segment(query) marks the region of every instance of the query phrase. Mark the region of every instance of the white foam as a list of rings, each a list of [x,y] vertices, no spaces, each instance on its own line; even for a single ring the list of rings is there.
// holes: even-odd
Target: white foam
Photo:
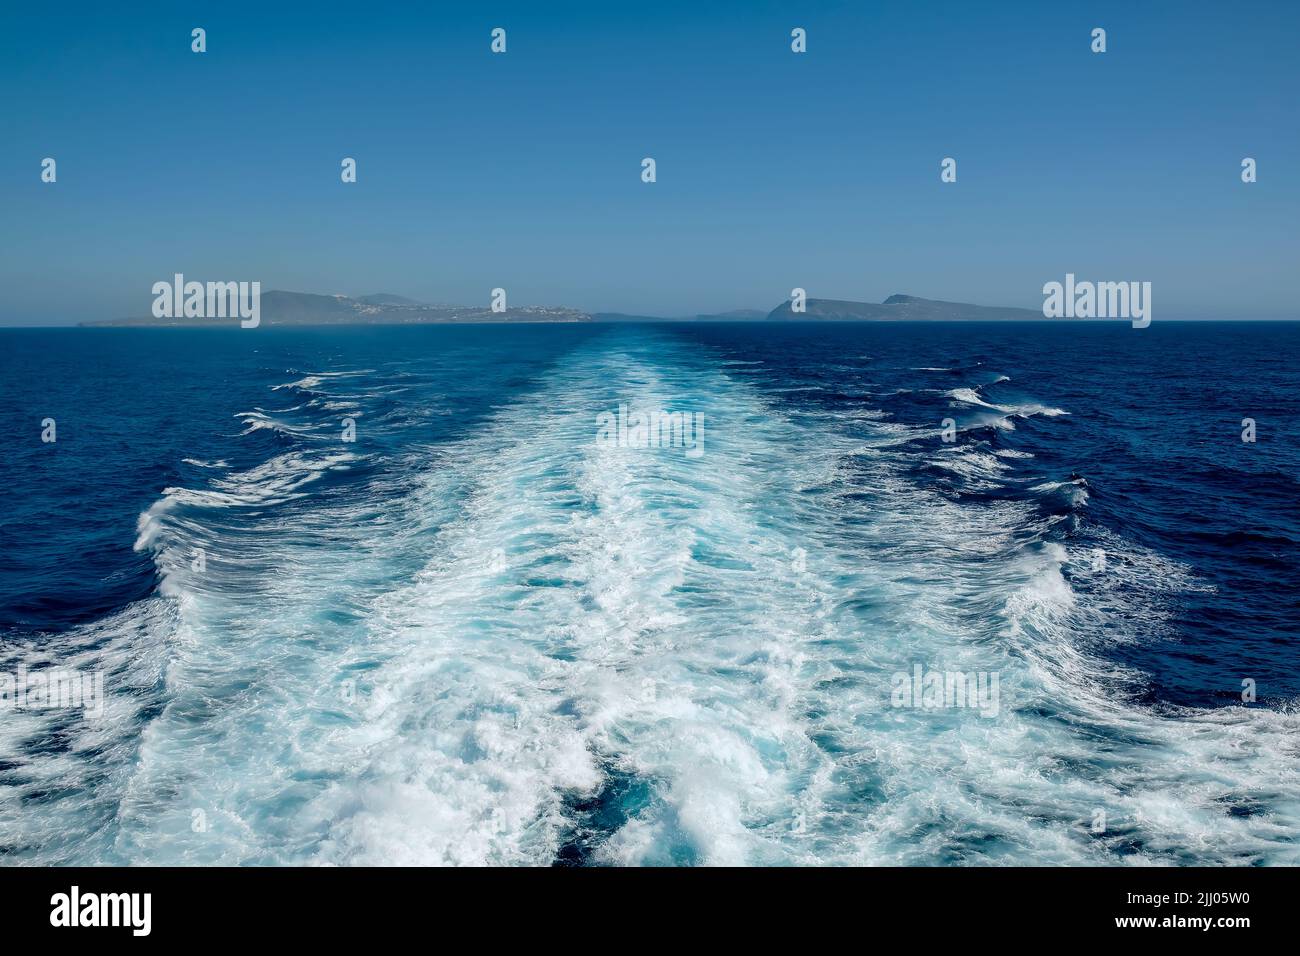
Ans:
[[[123,717],[94,740],[109,747],[111,772],[89,787],[94,761],[73,756],[28,757],[38,780],[84,785],[85,795],[34,813],[0,801],[0,816],[36,861],[163,863],[546,864],[577,842],[595,863],[1297,863],[1300,781],[1296,715],[1256,709],[1157,711],[1132,702],[1142,677],[1111,664],[1102,642],[1158,639],[1180,592],[1200,586],[1186,569],[1116,538],[1107,541],[1108,575],[1045,537],[1049,529],[1031,499],[961,503],[914,481],[916,431],[896,421],[790,418],[701,352],[649,331],[615,330],[560,362],[538,385],[458,440],[384,462],[381,481],[351,495],[311,495],[328,469],[355,464],[322,443],[196,489],[171,489],[141,520],[140,540],[169,578],[168,595],[132,608],[125,621],[67,636],[86,662],[112,659],[157,675],[160,710],[139,728],[139,684],[123,683],[114,699]],[[595,415],[620,403],[704,413],[705,454],[694,460],[673,449],[622,449],[596,443]],[[999,714],[892,707],[892,675],[914,667],[1000,675]],[[936,454],[963,481],[1002,482],[1017,457],[970,447]],[[619,801],[619,780],[647,795],[603,816],[599,833],[574,807],[585,800]],[[206,574],[188,571],[188,546],[200,537],[213,547]],[[1111,823],[1102,835],[1088,830],[1098,807]],[[1250,816],[1228,811],[1254,800],[1268,809]]]

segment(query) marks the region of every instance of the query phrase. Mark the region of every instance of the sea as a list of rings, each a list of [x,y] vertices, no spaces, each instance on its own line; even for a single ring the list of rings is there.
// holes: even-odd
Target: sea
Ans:
[[[665,323],[222,329],[4,329],[0,343],[0,864],[363,865],[1260,865],[1300,863],[1300,323],[1072,321],[1018,323]],[[635,427],[658,414],[690,416],[693,445]],[[83,677],[81,697],[54,694],[55,674]]]

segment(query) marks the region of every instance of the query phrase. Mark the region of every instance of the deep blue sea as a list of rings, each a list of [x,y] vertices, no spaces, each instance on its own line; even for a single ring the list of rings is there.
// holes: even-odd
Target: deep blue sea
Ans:
[[[0,712],[0,862],[76,864],[1271,864],[1300,862],[1300,587],[1300,323],[1018,324],[728,324],[448,326],[230,330],[0,329],[0,673],[62,668],[103,677],[102,710],[13,705]],[[598,441],[598,416],[623,407],[703,415],[698,454]],[[996,675],[997,707],[898,705],[896,675],[922,673]]]

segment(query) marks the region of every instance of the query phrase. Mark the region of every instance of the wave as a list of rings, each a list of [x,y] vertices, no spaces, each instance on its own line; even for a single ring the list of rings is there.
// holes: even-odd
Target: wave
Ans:
[[[1176,602],[1206,586],[1188,569],[1105,528],[1075,540],[1043,498],[1086,493],[1083,481],[1024,476],[1038,461],[991,438],[936,450],[934,429],[791,404],[703,350],[649,329],[615,329],[581,347],[472,425],[435,444],[401,438],[413,408],[370,418],[383,454],[322,441],[336,426],[324,405],[354,399],[373,414],[377,381],[318,382],[322,400],[284,430],[290,449],[194,488],[170,487],[141,517],[136,547],[156,561],[160,594],[69,635],[50,651],[113,672],[111,721],[72,729],[78,758],[23,752],[25,783],[0,799],[8,857],[21,862],[244,864],[1059,864],[1297,863],[1300,716],[1279,710],[1155,708],[1142,703],[1144,676],[1105,653],[1113,645],[1169,639]],[[595,415],[623,404],[705,413],[704,455],[597,444]],[[996,708],[896,706],[897,679],[926,672],[998,675]],[[4,745],[6,759],[58,718],[38,716]],[[946,396],[1004,418],[1019,413],[960,388]],[[441,394],[432,382],[415,388],[412,406]]]
[[[986,401],[976,390],[969,388],[959,388],[944,392],[946,396],[964,404],[976,405],[1019,417],[1025,418],[1037,415],[1052,417],[1068,415],[1067,411],[1035,403],[1029,403],[1018,405],[1001,405]]]

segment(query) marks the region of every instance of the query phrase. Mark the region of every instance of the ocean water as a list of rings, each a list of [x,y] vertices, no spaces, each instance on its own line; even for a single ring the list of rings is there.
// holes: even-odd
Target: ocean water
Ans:
[[[28,706],[0,711],[0,861],[10,864],[1276,864],[1300,862],[1300,591],[1294,580],[1300,549],[1300,324],[1050,324],[642,325],[216,330],[0,330],[0,487],[0,673],[59,668],[103,675],[102,713]],[[623,406],[703,415],[701,453],[598,442],[597,416]],[[993,707],[897,706],[898,675],[916,671],[997,677]],[[1257,421],[1257,442],[1240,440],[1246,417]],[[57,441],[41,442],[43,419],[55,419]]]

